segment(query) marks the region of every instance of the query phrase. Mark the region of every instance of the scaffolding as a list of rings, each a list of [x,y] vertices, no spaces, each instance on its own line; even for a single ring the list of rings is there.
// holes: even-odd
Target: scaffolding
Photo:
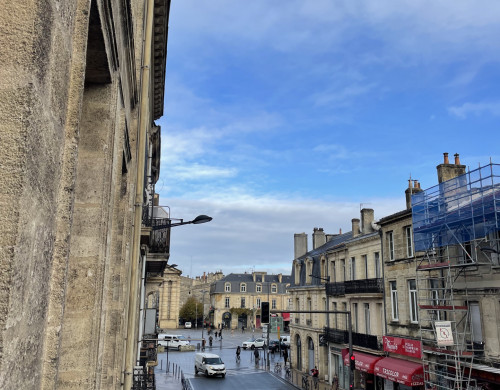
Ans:
[[[500,243],[500,165],[491,163],[421,192],[412,195],[412,211],[415,251],[418,252],[416,265],[420,332],[423,348],[423,360],[425,379],[430,388],[441,390],[454,389],[473,389],[476,385],[471,377],[474,358],[484,353],[482,337],[478,337],[480,326],[475,320],[469,295],[472,288],[471,281],[477,280],[477,276],[491,271],[491,267],[499,265]]]

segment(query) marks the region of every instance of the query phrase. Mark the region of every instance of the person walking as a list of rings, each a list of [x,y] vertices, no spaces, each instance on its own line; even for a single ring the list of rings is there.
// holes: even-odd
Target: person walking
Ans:
[[[209,338],[209,346],[212,347],[213,339],[213,338],[211,335]]]
[[[241,330],[242,328],[242,333],[244,333],[244,328],[245,328],[243,324],[242,326]]]
[[[260,358],[258,349],[256,347],[254,350],[254,354],[256,365],[259,359]]]
[[[215,332],[215,338],[219,337],[218,336],[218,332],[216,330]]]
[[[222,328],[219,332],[219,336],[222,341]]]
[[[239,345],[236,350],[236,361],[239,362],[240,360],[241,349]]]
[[[285,346],[283,350],[283,355],[284,363],[285,367],[287,364],[288,356],[287,347]]]

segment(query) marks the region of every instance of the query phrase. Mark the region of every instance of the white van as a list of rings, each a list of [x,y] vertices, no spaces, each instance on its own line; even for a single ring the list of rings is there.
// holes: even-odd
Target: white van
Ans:
[[[212,376],[220,375],[224,378],[226,374],[226,369],[224,364],[219,356],[215,354],[207,353],[195,353],[195,367],[194,365],[195,376],[200,371],[204,373],[207,377]]]
[[[164,346],[165,348],[172,349],[176,349],[180,350],[182,346],[189,345],[189,341],[184,338],[185,337],[181,335],[163,334],[159,334],[158,337],[158,344]]]
[[[287,346],[288,347],[290,347],[290,336],[288,335],[286,336],[281,336],[280,339],[281,344],[283,344]]]

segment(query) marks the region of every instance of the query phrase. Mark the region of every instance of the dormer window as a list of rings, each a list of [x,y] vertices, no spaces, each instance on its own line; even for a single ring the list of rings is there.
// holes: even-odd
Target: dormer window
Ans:
[[[295,285],[299,285],[300,283],[300,279],[301,265],[299,261],[296,261],[295,264]]]
[[[277,286],[276,284],[272,284],[271,289],[271,293],[277,293]]]
[[[229,283],[225,283],[225,292],[231,292],[231,284]]]
[[[241,283],[240,286],[240,292],[246,292],[246,283]]]
[[[306,284],[311,284],[311,281],[312,279],[310,275],[312,274],[313,262],[312,258],[308,258],[307,260],[306,258]]]
[[[262,291],[262,286],[261,284],[257,284],[256,287],[256,292],[261,293]]]

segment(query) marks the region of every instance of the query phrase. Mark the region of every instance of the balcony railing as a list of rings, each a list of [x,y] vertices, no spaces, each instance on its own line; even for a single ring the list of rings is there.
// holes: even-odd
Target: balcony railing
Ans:
[[[151,231],[150,246],[150,253],[169,253],[170,241],[170,228],[165,228],[155,229],[154,226],[165,226],[167,220],[159,218],[152,219],[152,224],[153,230]]]
[[[382,347],[379,344],[377,336],[352,332],[352,341],[353,345],[361,347],[368,348],[374,350],[378,350]],[[349,334],[347,330],[343,330],[332,328],[324,327],[324,333],[327,341],[339,344],[349,344]]]
[[[346,281],[345,284],[345,294],[349,294],[372,293],[383,293],[383,280],[380,278],[376,278],[372,279],[365,279]]]
[[[326,286],[326,294],[329,296],[340,296],[345,294],[345,287],[344,283],[327,283]]]

